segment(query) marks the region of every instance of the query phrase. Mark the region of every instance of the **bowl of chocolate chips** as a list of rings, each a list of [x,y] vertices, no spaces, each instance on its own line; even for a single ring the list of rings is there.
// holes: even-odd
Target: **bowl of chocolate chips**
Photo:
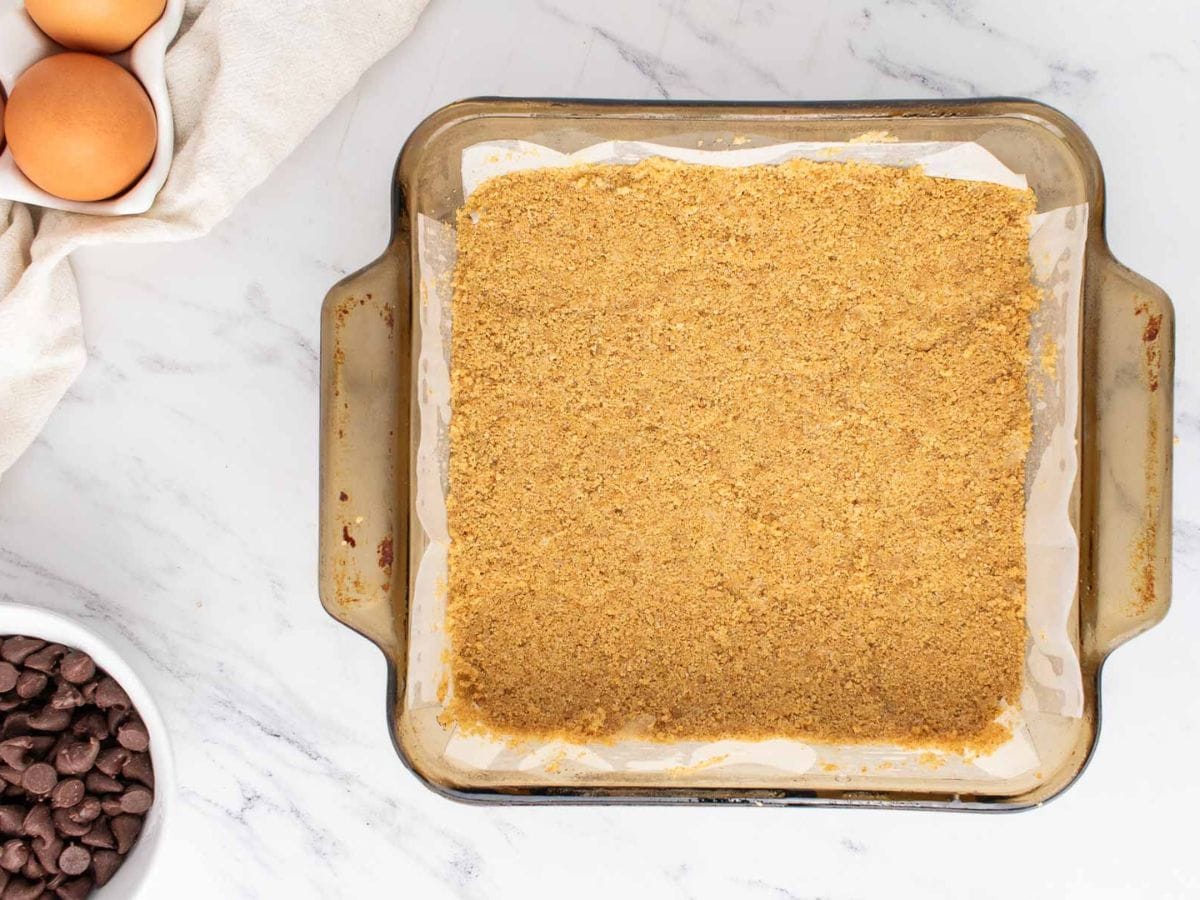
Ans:
[[[163,724],[148,692],[132,670],[109,645],[81,625],[55,613],[22,604],[0,603],[0,900],[81,900],[86,897],[121,898],[137,896],[161,843],[172,760]]]

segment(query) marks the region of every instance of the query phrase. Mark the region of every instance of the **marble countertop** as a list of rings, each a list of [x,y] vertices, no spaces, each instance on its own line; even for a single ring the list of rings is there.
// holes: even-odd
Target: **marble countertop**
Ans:
[[[182,795],[153,897],[655,897],[844,898],[871,896],[1196,896],[1200,869],[1189,822],[1200,803],[1200,782],[1188,774],[1200,728],[1197,588],[1200,575],[1200,364],[1190,352],[1197,277],[1194,231],[1200,192],[1194,148],[1200,143],[1200,6],[1189,0],[1151,3],[918,0],[685,2],[528,0],[434,0],[410,40],[381,62],[287,162],[208,237],[183,244],[93,249],[75,254],[91,361],[42,436],[0,483],[0,597],[46,605],[81,619],[117,645],[148,680],[174,733]],[[1075,787],[1043,809],[1016,815],[706,808],[476,808],[445,801],[421,786],[399,763],[384,727],[384,661],[376,649],[326,616],[316,598],[318,308],[328,286],[374,257],[387,241],[390,168],[407,134],[426,114],[451,100],[477,94],[654,98],[815,99],[1024,95],[1056,105],[1080,122],[1097,146],[1108,178],[1108,236],[1117,257],[1170,292],[1178,310],[1175,605],[1164,624],[1119,650],[1104,669],[1104,732],[1090,767]]]

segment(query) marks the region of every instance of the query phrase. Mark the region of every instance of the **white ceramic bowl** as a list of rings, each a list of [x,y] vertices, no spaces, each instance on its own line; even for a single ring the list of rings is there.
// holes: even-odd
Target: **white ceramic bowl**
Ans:
[[[143,213],[148,210],[167,179],[173,156],[174,126],[165,74],[165,53],[180,28],[186,0],[168,0],[163,15],[127,51],[107,57],[134,73],[150,97],[157,119],[157,144],[154,158],[141,179],[123,194],[108,200],[89,202],[64,200],[41,190],[19,171],[7,146],[0,154],[0,199],[9,199],[49,208],[99,215],[126,215]],[[45,35],[25,12],[23,0],[0,0],[0,85],[8,95],[20,74],[40,59],[66,50]]]
[[[123,864],[111,881],[92,895],[100,900],[112,900],[141,896],[143,887],[163,845],[165,825],[170,819],[170,809],[174,801],[175,783],[171,746],[159,711],[143,682],[109,644],[81,625],[59,614],[23,604],[0,602],[0,636],[22,635],[59,643],[85,651],[124,688],[147,727],[150,738],[150,750],[155,776],[154,801],[146,817],[140,836]]]

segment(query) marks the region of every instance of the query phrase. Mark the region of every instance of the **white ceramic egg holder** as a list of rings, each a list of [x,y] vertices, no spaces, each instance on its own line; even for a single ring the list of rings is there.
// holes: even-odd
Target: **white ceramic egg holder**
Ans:
[[[178,32],[184,12],[185,0],[168,0],[163,15],[127,51],[107,57],[134,74],[146,90],[157,117],[157,146],[152,162],[139,181],[121,195],[107,200],[90,202],[64,200],[41,190],[20,172],[6,144],[0,155],[0,199],[10,199],[43,207],[97,215],[129,215],[147,212],[165,182],[172,162],[174,145],[174,126],[165,74],[165,56],[167,48]],[[25,12],[23,0],[0,0],[0,82],[7,97],[20,74],[39,60],[65,50],[45,35]]]

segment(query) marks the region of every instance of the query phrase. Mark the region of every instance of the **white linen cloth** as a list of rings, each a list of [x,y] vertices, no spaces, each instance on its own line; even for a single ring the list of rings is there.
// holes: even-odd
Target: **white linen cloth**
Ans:
[[[40,210],[0,200],[0,474],[30,445],[85,363],[79,296],[67,256],[77,247],[107,243],[179,240],[204,235],[277,166],[352,87],[368,67],[410,34],[427,0],[189,0],[179,37],[167,54],[166,71],[176,130],[176,152],[169,178],[150,211],[137,217],[100,217]]]

